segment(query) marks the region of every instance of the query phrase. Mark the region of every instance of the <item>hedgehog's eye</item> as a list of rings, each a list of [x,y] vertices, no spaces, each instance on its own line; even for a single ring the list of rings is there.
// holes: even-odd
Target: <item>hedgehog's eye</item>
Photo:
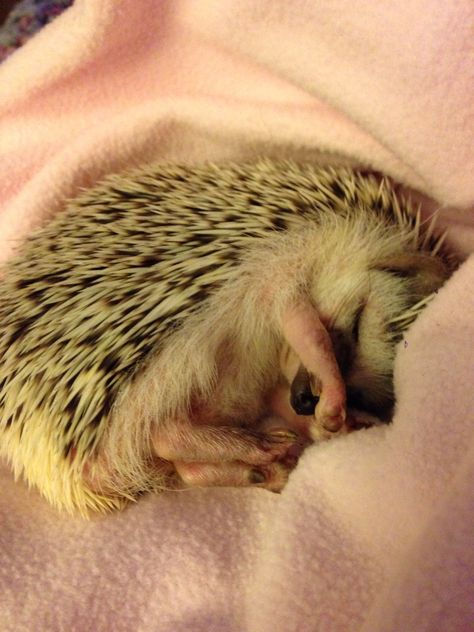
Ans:
[[[356,312],[353,324],[352,331],[352,337],[355,343],[358,343],[359,339],[359,335],[360,325],[362,314],[365,308],[366,304],[362,303]]]

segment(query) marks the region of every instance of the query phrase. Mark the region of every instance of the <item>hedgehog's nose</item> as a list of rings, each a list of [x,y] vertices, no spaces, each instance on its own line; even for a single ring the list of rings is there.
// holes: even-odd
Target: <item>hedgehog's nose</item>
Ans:
[[[293,409],[298,415],[314,415],[316,406],[320,398],[312,394],[310,383],[310,378],[308,373],[304,367],[301,365],[290,387],[290,402]]]
[[[314,415],[316,406],[319,400],[318,396],[314,396],[311,392],[302,392],[291,396],[291,405],[295,412],[299,415]]]

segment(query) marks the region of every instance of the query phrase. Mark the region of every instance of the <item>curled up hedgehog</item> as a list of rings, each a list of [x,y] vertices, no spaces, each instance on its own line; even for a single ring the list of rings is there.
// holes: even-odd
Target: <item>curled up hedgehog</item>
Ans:
[[[117,508],[144,492],[198,485],[253,486],[281,490],[305,439],[318,441],[378,419],[388,420],[393,402],[392,372],[396,344],[406,329],[455,266],[429,223],[425,225],[385,179],[343,168],[320,168],[313,165],[263,160],[251,163],[193,167],[157,165],[108,178],[70,203],[66,210],[26,240],[17,256],[5,266],[0,284],[0,449],[18,475],[37,487],[54,505],[86,515],[91,511]],[[277,426],[262,422],[273,414],[286,421]]]

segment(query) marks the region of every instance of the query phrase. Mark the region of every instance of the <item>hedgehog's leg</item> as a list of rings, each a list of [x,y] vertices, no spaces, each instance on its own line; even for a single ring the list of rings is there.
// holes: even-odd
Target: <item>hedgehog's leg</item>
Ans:
[[[236,487],[255,486],[278,492],[285,486],[295,461],[276,462],[269,464],[250,467],[244,463],[240,462],[218,463],[181,462],[176,461],[174,465],[182,481],[189,487],[208,487],[212,486],[229,487]]]
[[[285,483],[289,470],[296,463],[290,452],[297,436],[293,431],[282,428],[274,428],[266,434],[239,427],[194,425],[189,422],[179,422],[160,429],[159,435],[154,438],[154,449],[159,457],[173,463],[184,482],[188,485],[199,485],[239,486],[257,484],[272,490],[279,490]]]
[[[162,427],[154,440],[154,447],[157,455],[165,460],[172,461],[176,460],[216,462],[242,460],[250,464],[270,463],[280,457],[284,456],[297,437],[296,433],[291,430],[282,428],[274,429],[268,434],[262,433],[242,427],[195,425],[188,422],[176,422],[175,424]]]
[[[315,308],[309,303],[300,302],[285,311],[282,320],[282,327],[284,337],[303,365],[311,375],[315,385],[315,393],[320,397],[315,412],[316,421],[329,430],[338,430],[344,423],[346,415],[345,409],[346,399],[345,386],[339,369],[330,337],[328,332],[321,321]]]

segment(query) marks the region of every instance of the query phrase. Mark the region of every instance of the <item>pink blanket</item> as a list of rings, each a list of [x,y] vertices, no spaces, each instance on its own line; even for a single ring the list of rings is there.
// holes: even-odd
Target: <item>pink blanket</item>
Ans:
[[[411,329],[397,355],[395,380],[398,403],[393,425],[360,432],[307,450],[281,496],[258,490],[201,490],[144,498],[124,512],[89,522],[56,514],[34,491],[13,482],[7,467],[0,471],[0,626],[3,631],[284,632],[298,631],[385,632],[461,632],[474,629],[474,446],[473,417],[474,261],[473,257],[461,267]],[[157,159],[192,162],[271,156],[365,165],[383,171],[431,199],[431,207],[441,208],[439,221],[450,227],[450,240],[467,254],[474,250],[474,161],[474,6],[471,0],[408,0],[404,1],[300,0],[77,0],[73,6],[0,66],[0,253],[5,261],[32,227],[63,208],[65,199],[111,171]]]

